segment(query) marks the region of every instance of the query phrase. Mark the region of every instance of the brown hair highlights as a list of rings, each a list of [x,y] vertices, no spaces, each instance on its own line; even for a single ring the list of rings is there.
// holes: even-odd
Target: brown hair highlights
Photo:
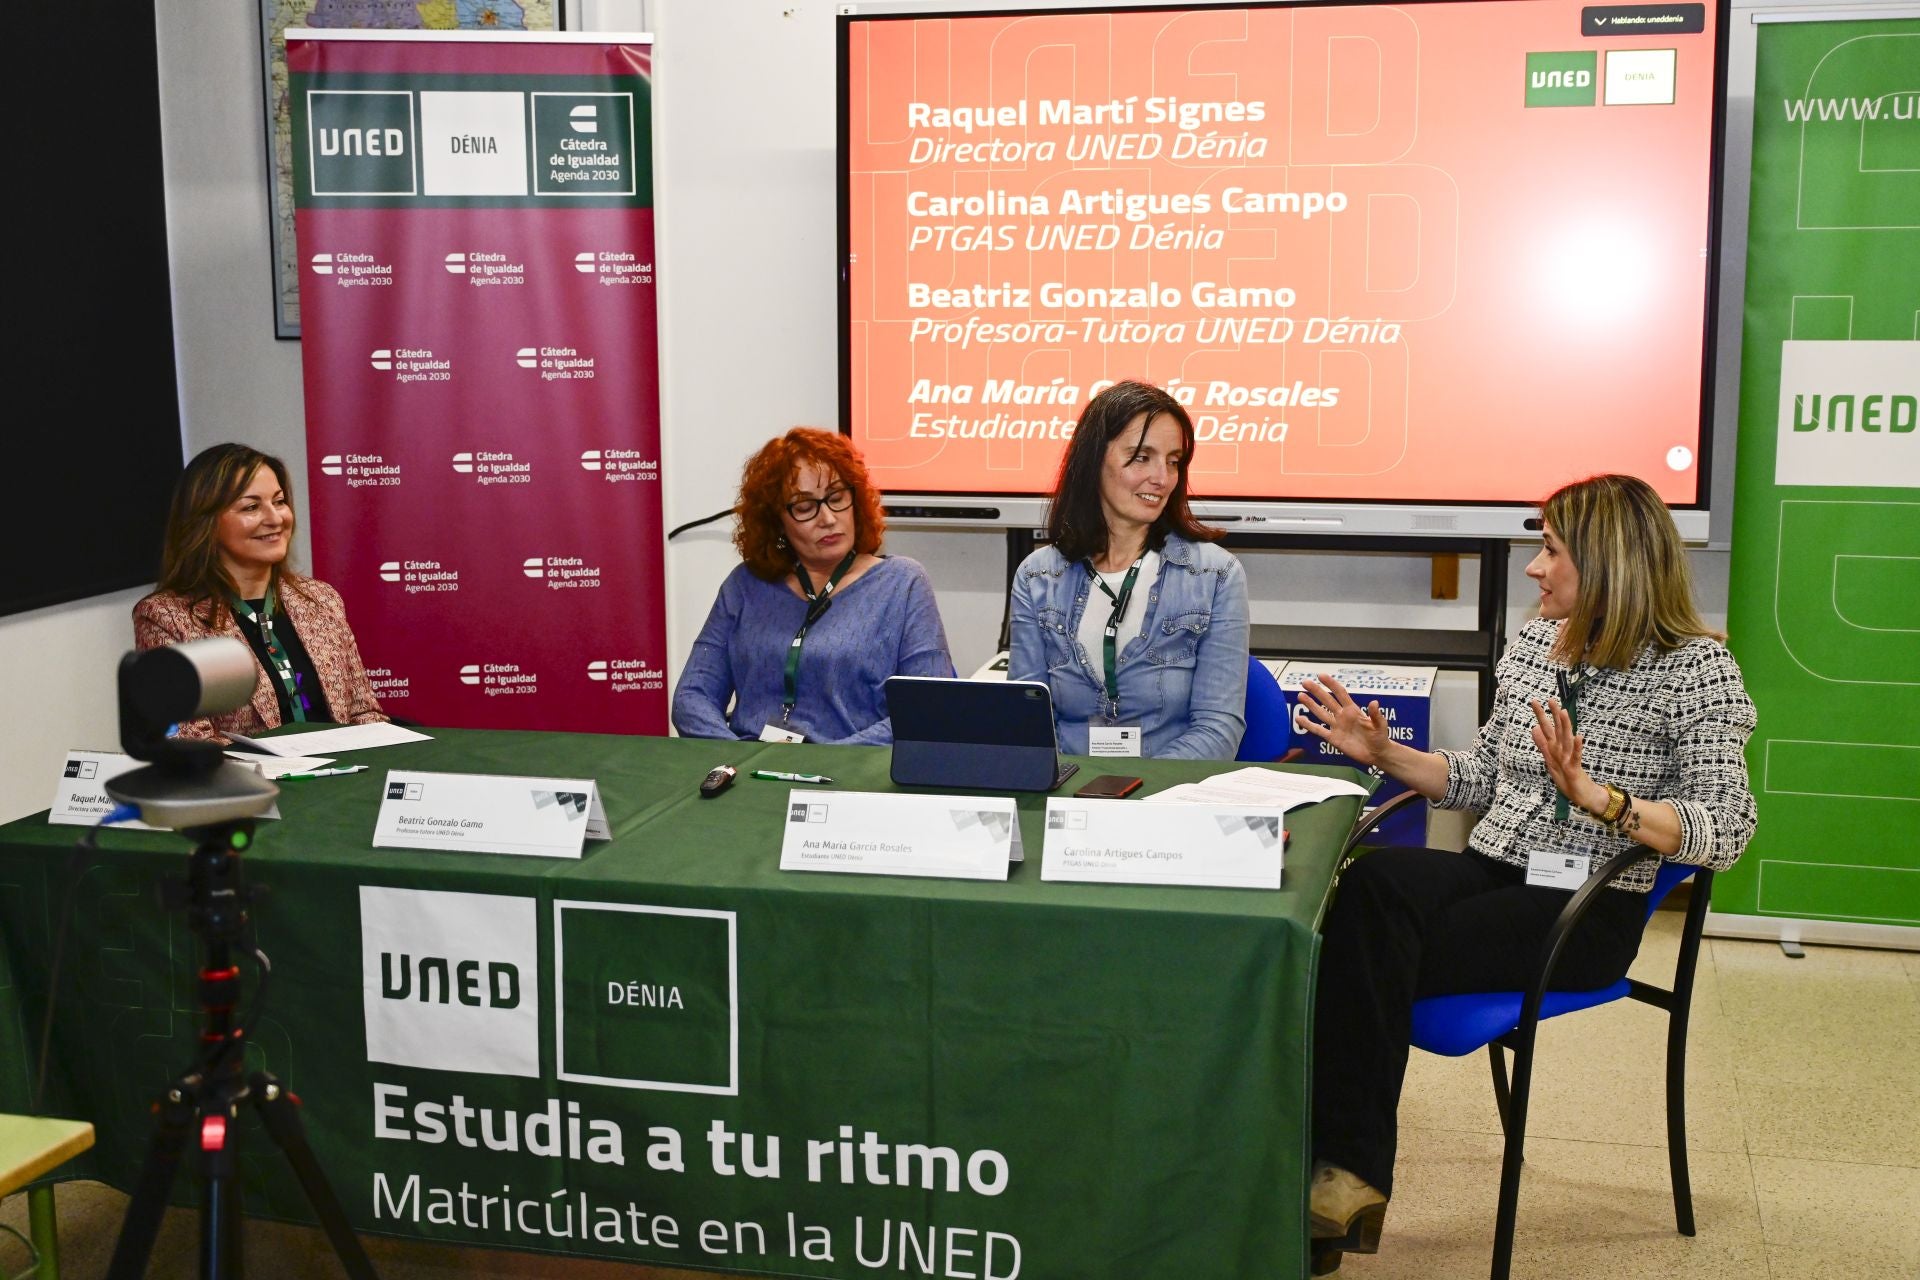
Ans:
[[[1681,538],[1666,505],[1645,481],[1628,475],[1600,475],[1562,487],[1542,504],[1542,515],[1562,544],[1579,574],[1578,598],[1561,628],[1554,655],[1570,665],[1583,659],[1597,667],[1626,669],[1645,644],[1671,650],[1699,637],[1724,638],[1706,626],[1694,603],[1690,568]]]
[[[1060,470],[1050,504],[1047,529],[1050,542],[1070,561],[1090,558],[1106,551],[1109,534],[1100,494],[1101,474],[1107,448],[1137,418],[1141,418],[1141,436],[1160,413],[1172,418],[1183,435],[1178,481],[1148,533],[1147,547],[1158,551],[1171,531],[1193,541],[1211,541],[1223,535],[1198,523],[1188,508],[1188,475],[1195,444],[1194,428],[1185,408],[1164,390],[1136,380],[1120,381],[1097,394],[1082,411]]]
[[[781,519],[789,487],[800,467],[811,462],[834,473],[853,493],[854,545],[859,554],[874,554],[881,547],[885,522],[878,491],[872,486],[863,459],[846,438],[835,432],[797,426],[766,444],[746,463],[735,508],[736,523],[734,541],[744,563],[759,579],[781,581],[797,562],[786,542]]]
[[[200,613],[209,626],[218,626],[227,608],[226,599],[237,590],[221,559],[216,533],[221,516],[244,492],[259,467],[269,467],[291,506],[293,489],[283,460],[239,443],[223,443],[204,450],[188,463],[173,490],[164,537],[158,589],[209,606]],[[271,586],[277,590],[296,586],[303,579],[283,561],[271,570]]]

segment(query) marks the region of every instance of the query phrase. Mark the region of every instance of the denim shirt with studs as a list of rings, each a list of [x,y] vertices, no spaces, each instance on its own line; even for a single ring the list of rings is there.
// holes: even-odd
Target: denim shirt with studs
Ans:
[[[1243,735],[1248,646],[1248,593],[1243,566],[1223,548],[1169,534],[1161,550],[1162,566],[1147,598],[1144,626],[1116,655],[1117,708],[1107,697],[1101,656],[1089,653],[1076,636],[1093,587],[1086,561],[1070,562],[1051,546],[1039,548],[1018,567],[1012,591],[1009,679],[1044,681],[1051,688],[1060,750],[1069,755],[1087,755],[1090,725],[1139,724],[1145,757],[1232,760]]]

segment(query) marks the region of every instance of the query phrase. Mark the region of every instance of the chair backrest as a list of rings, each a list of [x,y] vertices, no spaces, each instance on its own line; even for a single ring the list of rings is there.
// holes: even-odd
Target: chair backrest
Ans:
[[[1245,719],[1246,727],[1236,759],[1245,762],[1269,762],[1277,760],[1287,752],[1291,744],[1291,731],[1287,698],[1270,669],[1256,657],[1249,655],[1248,662]]]
[[[1699,868],[1693,865],[1675,863],[1663,860],[1656,875],[1655,883],[1648,894],[1647,916],[1648,920],[1670,891],[1677,885],[1692,876]]]

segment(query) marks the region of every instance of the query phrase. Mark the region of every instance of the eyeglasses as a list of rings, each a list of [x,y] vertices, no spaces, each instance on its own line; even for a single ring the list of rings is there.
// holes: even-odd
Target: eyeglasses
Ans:
[[[822,498],[806,497],[787,503],[784,510],[798,523],[808,523],[816,518],[822,505],[836,513],[848,510],[854,501],[852,491],[844,487],[830,489]]]

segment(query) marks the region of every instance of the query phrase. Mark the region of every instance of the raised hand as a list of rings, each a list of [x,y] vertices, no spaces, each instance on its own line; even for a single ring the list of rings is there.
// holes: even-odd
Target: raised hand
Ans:
[[[1594,781],[1582,766],[1583,736],[1576,733],[1568,713],[1557,701],[1550,699],[1544,704],[1536,700],[1529,700],[1536,721],[1530,731],[1532,739],[1541,753],[1551,780],[1573,804],[1591,813],[1605,809],[1607,798],[1606,789]]]
[[[1370,700],[1365,708],[1360,707],[1337,679],[1323,673],[1318,679],[1308,678],[1303,681],[1299,702],[1310,714],[1298,719],[1298,723],[1348,757],[1362,765],[1384,767],[1384,758],[1392,742],[1388,722],[1377,700]]]

